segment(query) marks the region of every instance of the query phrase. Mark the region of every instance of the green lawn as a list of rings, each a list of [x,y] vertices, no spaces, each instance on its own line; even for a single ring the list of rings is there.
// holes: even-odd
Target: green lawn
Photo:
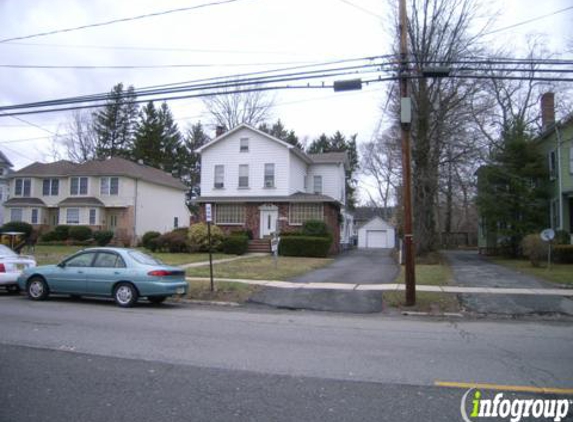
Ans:
[[[194,280],[189,282],[189,288],[187,296],[187,299],[242,303],[247,301],[251,295],[252,295],[262,287],[240,283],[224,282],[214,282],[214,292],[210,292],[210,281],[206,280],[198,281]]]
[[[37,261],[38,265],[56,264],[66,257],[82,249],[86,248],[86,246],[64,246],[42,245],[37,245],[33,254]],[[207,253],[195,253],[191,254],[185,253],[152,253],[142,248],[141,250],[152,255],[167,264],[172,265],[178,265],[197,262],[208,261],[209,257]],[[217,253],[213,255],[213,260],[233,257],[236,255],[229,255]]]
[[[398,291],[396,292],[384,292],[383,295],[385,305],[406,310],[426,312],[457,312],[460,308],[456,295],[450,293],[416,292],[416,305],[412,307],[405,307],[405,291]],[[451,269],[445,262],[438,260],[439,262],[433,265],[421,264],[416,264],[416,285],[426,285],[441,286],[450,284],[451,280],[453,279]],[[404,284],[405,276],[404,267],[401,267],[401,272],[395,283]]]
[[[494,263],[514,269],[522,273],[528,274],[547,281],[554,283],[573,286],[573,264],[552,264],[550,270],[546,267],[533,267],[529,261],[514,259],[493,258],[491,259]]]
[[[303,274],[309,271],[323,267],[331,263],[333,259],[315,258],[287,257],[278,257],[278,265],[275,267],[274,257],[268,256],[245,259],[224,263],[214,265],[214,278],[233,278],[263,280],[286,280]],[[186,271],[188,276],[195,277],[209,277],[209,267],[188,268]]]

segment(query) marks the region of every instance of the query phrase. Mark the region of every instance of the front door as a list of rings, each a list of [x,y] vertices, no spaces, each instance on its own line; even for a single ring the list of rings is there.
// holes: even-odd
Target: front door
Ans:
[[[276,230],[277,226],[278,214],[278,210],[260,210],[260,238],[264,238],[265,236],[269,236],[273,234]]]

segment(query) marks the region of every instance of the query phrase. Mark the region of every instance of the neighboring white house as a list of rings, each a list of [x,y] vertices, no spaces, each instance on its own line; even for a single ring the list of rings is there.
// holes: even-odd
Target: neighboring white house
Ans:
[[[395,248],[395,229],[389,224],[379,217],[374,217],[358,229],[358,248]]]
[[[12,196],[5,204],[7,211],[7,221],[25,221],[45,231],[57,225],[86,225],[98,230],[112,230],[118,238],[132,242],[148,231],[166,232],[189,224],[189,211],[185,203],[186,187],[178,180],[163,171],[120,158],[115,157],[107,159],[90,161],[79,165],[65,160],[46,164],[34,163],[9,175]]]
[[[239,229],[251,230],[255,238],[263,239],[278,230],[283,231],[299,229],[305,220],[318,219],[326,222],[335,238],[333,252],[338,252],[340,240],[340,225],[343,221],[346,194],[345,189],[345,169],[348,164],[346,153],[306,154],[294,146],[243,123],[198,149],[201,156],[201,196],[196,200],[201,206],[201,219],[205,219],[204,203],[213,204],[213,222],[227,231]]]
[[[9,199],[10,195],[9,183],[8,176],[11,172],[13,165],[7,157],[0,150],[0,225],[4,223],[5,217],[5,212],[4,203]]]

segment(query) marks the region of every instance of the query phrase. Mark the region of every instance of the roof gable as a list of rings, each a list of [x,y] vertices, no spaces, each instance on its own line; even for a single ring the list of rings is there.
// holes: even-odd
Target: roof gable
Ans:
[[[388,230],[393,229],[395,228],[381,218],[377,216],[372,218],[360,227],[362,229],[381,229]]]

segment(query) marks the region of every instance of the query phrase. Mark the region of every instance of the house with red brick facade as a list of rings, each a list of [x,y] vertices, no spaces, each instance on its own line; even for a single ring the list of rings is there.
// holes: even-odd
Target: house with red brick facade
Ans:
[[[344,224],[345,208],[345,169],[348,164],[346,153],[307,154],[290,144],[247,125],[243,124],[215,138],[197,151],[201,154],[201,195],[196,201],[200,206],[200,219],[204,222],[205,204],[212,204],[213,223],[227,232],[240,229],[251,230],[255,239],[267,239],[276,232],[299,230],[306,220],[322,220],[327,224],[334,238],[331,253],[338,253],[341,240],[341,228]]]

